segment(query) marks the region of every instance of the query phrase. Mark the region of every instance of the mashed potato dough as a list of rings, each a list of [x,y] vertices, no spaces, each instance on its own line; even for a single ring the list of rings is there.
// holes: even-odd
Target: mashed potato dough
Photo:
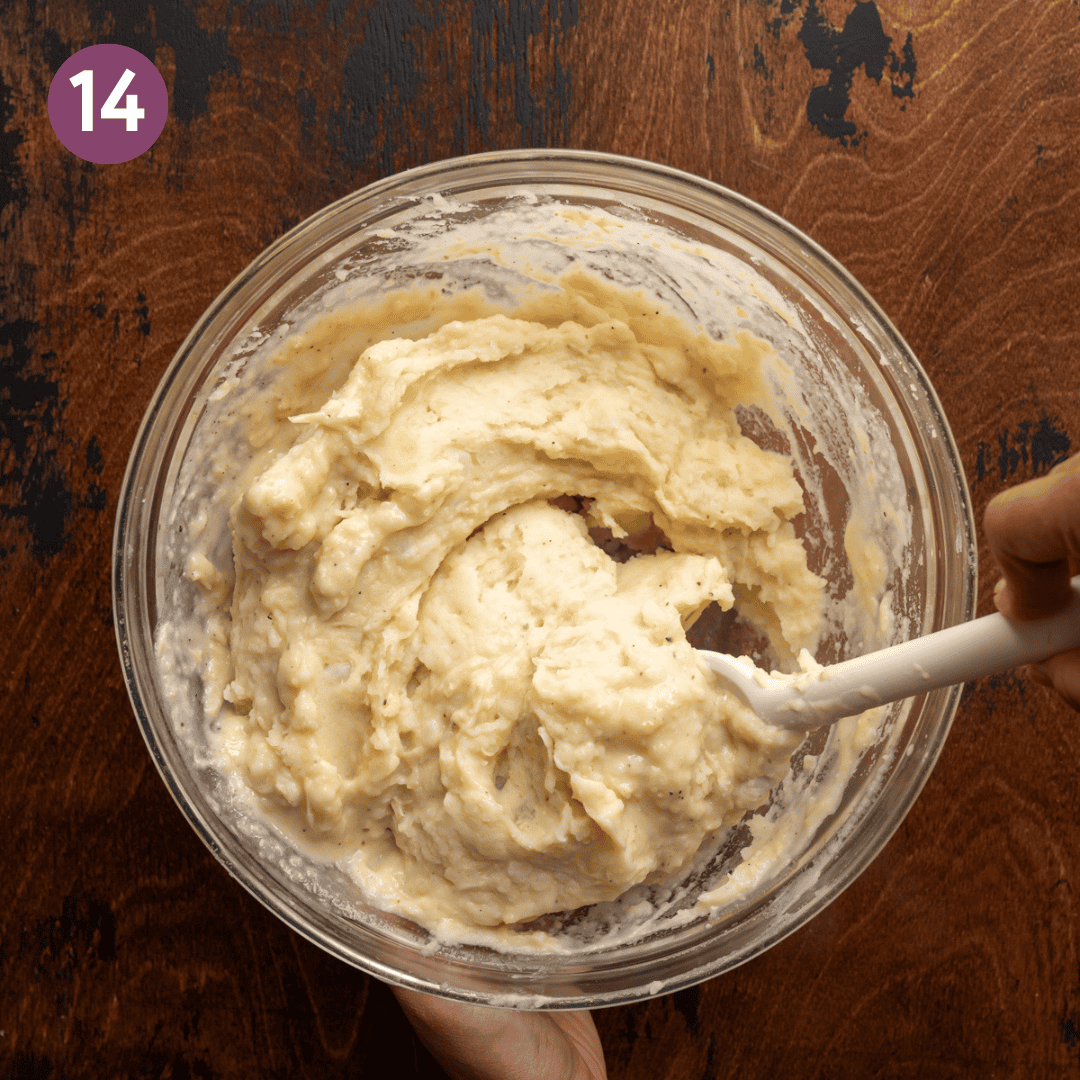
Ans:
[[[772,347],[744,331],[719,342],[638,294],[577,271],[514,311],[486,314],[473,300],[426,337],[379,340],[357,357],[343,385],[316,411],[293,416],[295,444],[264,464],[231,511],[236,573],[220,746],[267,813],[344,866],[377,901],[426,925],[498,926],[616,898],[633,885],[679,871],[707,840],[761,804],[787,767],[799,736],[769,728],[717,684],[684,633],[708,604],[737,608],[768,636],[777,660],[790,663],[821,627],[823,582],[810,571],[792,522],[804,506],[790,463],[742,436],[734,409],[766,395],[760,370]],[[617,563],[593,539],[631,535],[662,537],[653,550]],[[327,338],[316,326],[292,350],[317,355]]]

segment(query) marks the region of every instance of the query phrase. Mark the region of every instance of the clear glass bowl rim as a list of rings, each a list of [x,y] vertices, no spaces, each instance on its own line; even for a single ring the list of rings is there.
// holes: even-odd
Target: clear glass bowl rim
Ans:
[[[186,336],[162,377],[140,424],[123,478],[113,536],[112,579],[114,626],[126,688],[141,732],[160,775],[178,807],[217,860],[254,897],[298,933],[331,954],[387,982],[467,1001],[493,1003],[489,996],[391,967],[339,941],[250,877],[231,855],[223,826],[199,813],[169,766],[148,707],[153,652],[146,578],[148,534],[141,527],[156,523],[153,499],[147,499],[147,480],[159,480],[168,442],[159,437],[168,422],[168,406],[195,375],[189,364],[224,318],[265,280],[285,281],[310,261],[313,241],[324,250],[359,228],[353,220],[361,211],[454,190],[503,185],[599,188],[659,200],[717,222],[721,208],[730,208],[783,247],[785,257],[818,284],[844,297],[904,367],[903,376],[916,381],[926,412],[940,435],[934,440],[942,459],[920,456],[921,463],[932,468],[932,488],[960,496],[951,523],[958,531],[956,549],[967,562],[967,573],[960,574],[959,590],[946,598],[950,608],[945,625],[974,617],[976,570],[973,512],[959,453],[935,389],[908,345],[868,292],[824,249],[784,219],[742,195],[698,176],[639,159],[592,151],[543,149],[485,153],[439,161],[384,178],[329,204],[270,244],[219,294]],[[960,700],[961,687],[938,691],[941,717],[907,778],[903,797],[892,806],[887,821],[867,812],[854,830],[861,842],[849,847],[830,881],[794,919],[763,935],[752,947],[698,964],[688,961],[680,976],[663,981],[666,994],[745,963],[804,925],[852,883],[889,841],[923,788],[942,749]],[[647,984],[604,993],[532,1000],[529,990],[499,996],[498,1004],[544,1008],[589,1008],[648,998]]]

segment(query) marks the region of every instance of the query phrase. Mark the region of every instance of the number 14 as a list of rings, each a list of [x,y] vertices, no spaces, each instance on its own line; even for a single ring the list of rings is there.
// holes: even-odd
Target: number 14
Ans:
[[[139,107],[137,95],[127,93],[125,108],[118,108],[118,102],[134,77],[134,72],[126,68],[100,110],[101,119],[125,119],[127,132],[137,131],[139,120],[145,117],[145,110]],[[93,101],[93,69],[85,69],[69,79],[73,86],[81,86],[81,107],[82,131],[89,132],[94,130]]]

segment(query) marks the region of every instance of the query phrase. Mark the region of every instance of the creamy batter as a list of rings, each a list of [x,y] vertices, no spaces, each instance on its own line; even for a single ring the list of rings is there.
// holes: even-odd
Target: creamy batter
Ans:
[[[766,726],[716,684],[684,633],[708,604],[737,608],[768,637],[776,660],[787,665],[821,633],[824,582],[812,572],[792,522],[804,508],[790,462],[742,436],[734,408],[765,402],[762,366],[773,347],[745,330],[718,341],[637,293],[574,271],[526,304],[495,313],[468,293],[447,304],[427,336],[395,337],[392,326],[365,327],[372,340],[322,407],[281,420],[296,433],[290,449],[271,439],[231,513],[235,570],[218,746],[267,814],[347,870],[380,903],[426,925],[499,926],[618,897],[633,885],[681,870],[706,841],[763,802],[771,785],[785,774],[798,737]],[[358,316],[346,310],[327,315],[290,343],[289,363],[325,372],[326,355]],[[594,541],[600,533],[661,536],[658,549],[615,563]]]

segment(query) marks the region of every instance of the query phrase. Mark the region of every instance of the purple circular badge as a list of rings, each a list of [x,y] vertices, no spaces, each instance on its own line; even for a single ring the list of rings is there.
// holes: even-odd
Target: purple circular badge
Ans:
[[[148,150],[160,135],[168,115],[168,94],[163,78],[153,63],[140,52],[122,45],[102,44],[83,48],[63,63],[52,80],[48,100],[48,111],[53,130],[63,145],[79,158],[99,164],[117,164],[133,159]]]

